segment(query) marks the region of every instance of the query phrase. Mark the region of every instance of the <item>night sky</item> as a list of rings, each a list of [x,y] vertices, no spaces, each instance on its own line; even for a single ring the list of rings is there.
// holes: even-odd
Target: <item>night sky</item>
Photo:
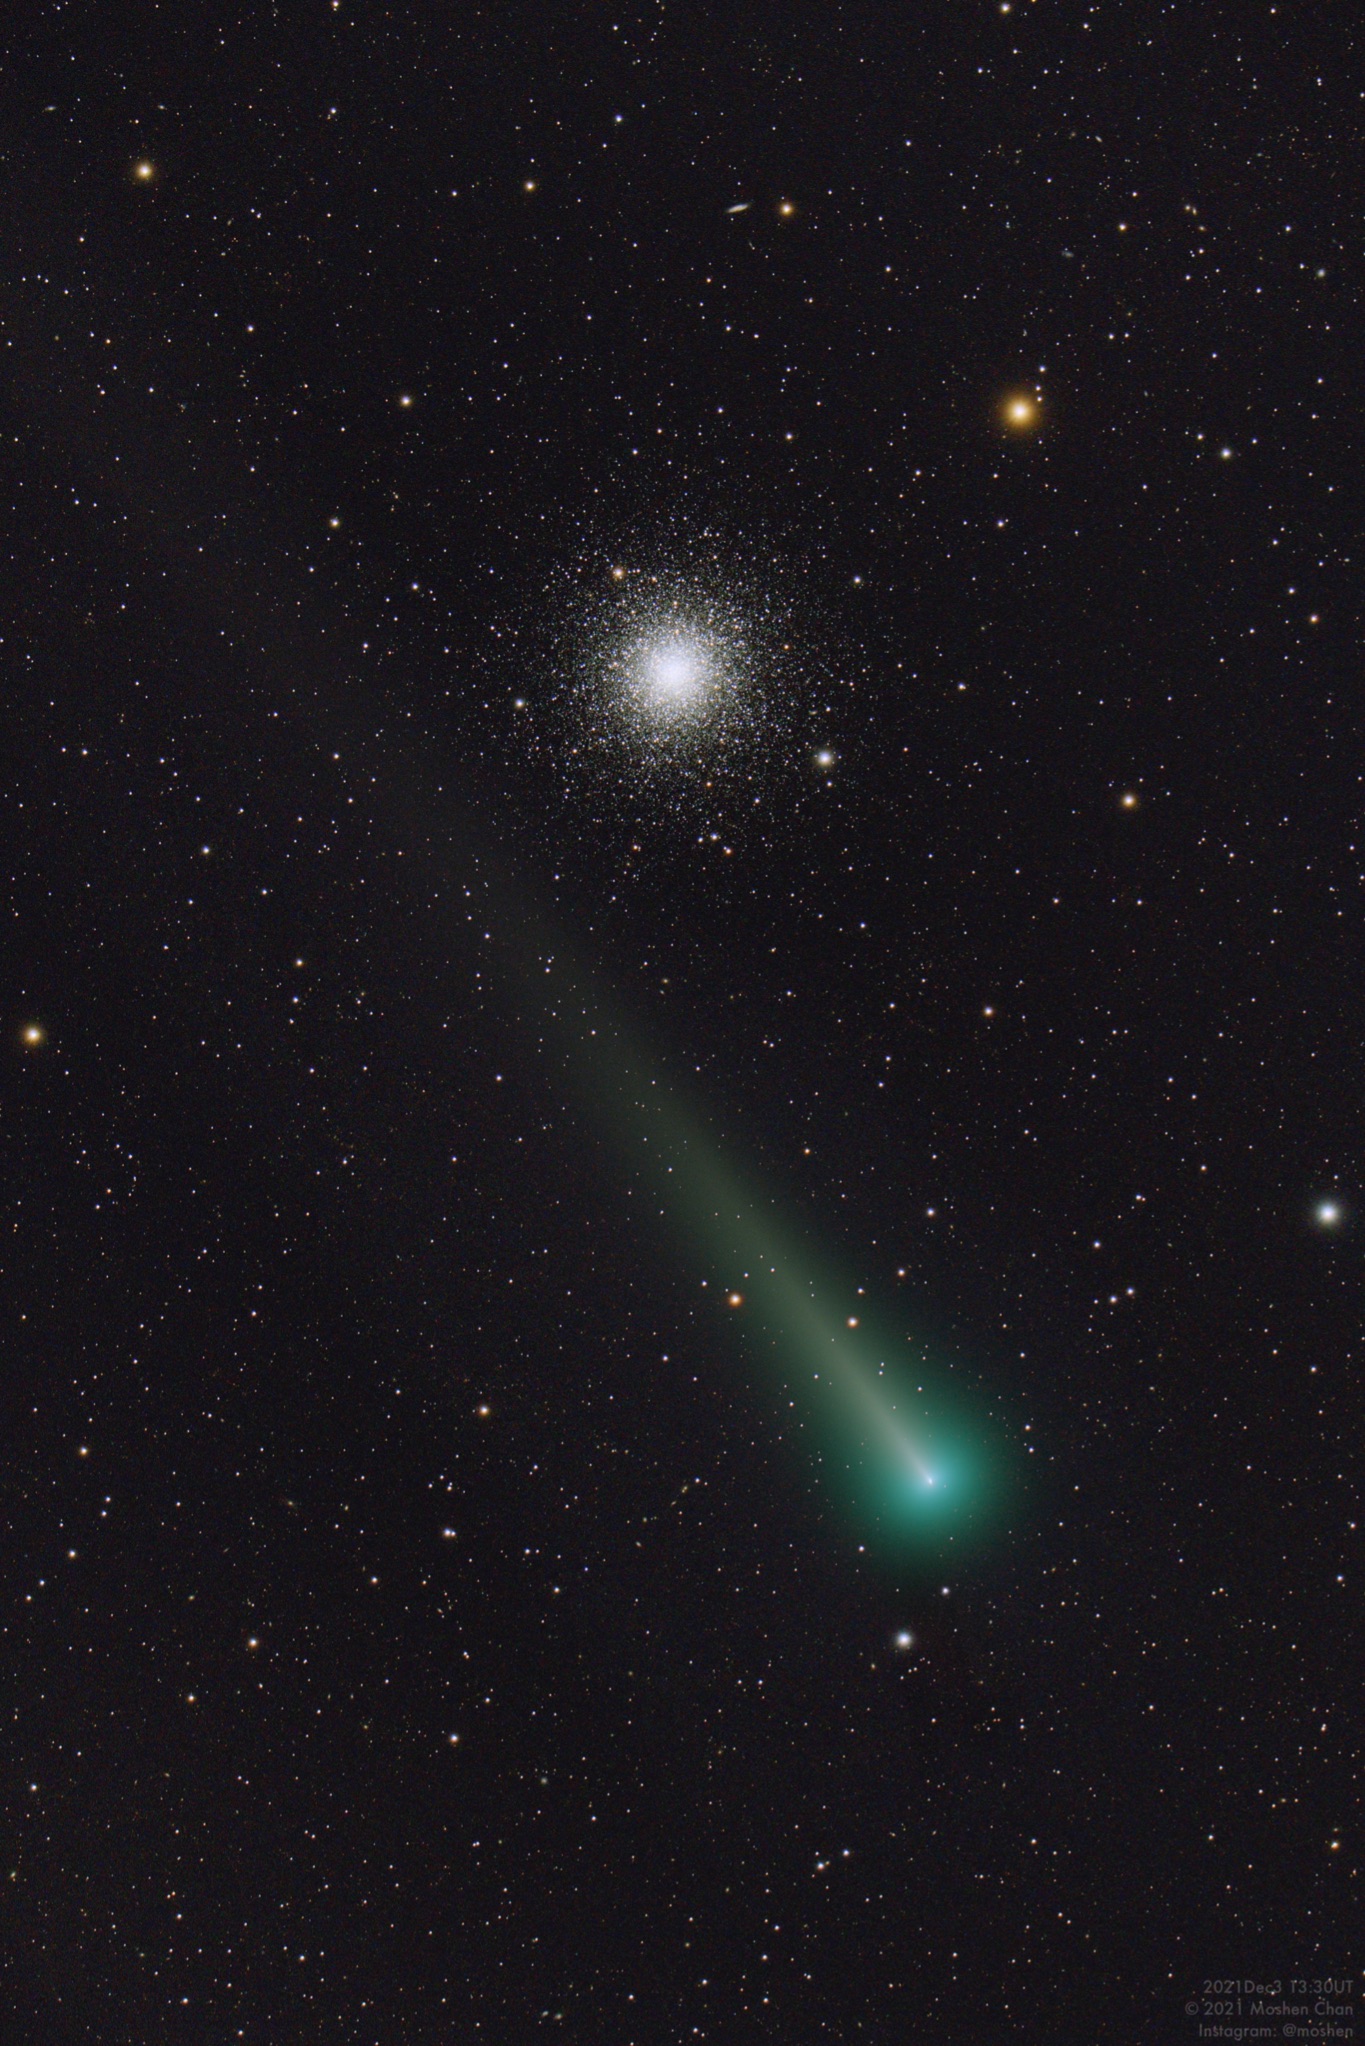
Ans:
[[[5,937],[1,947],[5,2039],[29,2042],[666,2042],[1185,2042],[1277,1995],[1324,2037],[1355,2029],[1359,1923],[1362,994],[1359,66],[1347,9],[935,0],[910,8],[306,5],[38,9],[10,39],[0,323]]]

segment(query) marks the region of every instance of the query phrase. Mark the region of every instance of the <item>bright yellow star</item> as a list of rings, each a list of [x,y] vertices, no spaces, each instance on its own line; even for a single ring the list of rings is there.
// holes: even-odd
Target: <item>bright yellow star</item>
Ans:
[[[1002,403],[1001,411],[1003,420],[1007,427],[1017,433],[1032,431],[1039,424],[1041,409],[1040,401],[1034,393],[1020,391],[1009,394]]]

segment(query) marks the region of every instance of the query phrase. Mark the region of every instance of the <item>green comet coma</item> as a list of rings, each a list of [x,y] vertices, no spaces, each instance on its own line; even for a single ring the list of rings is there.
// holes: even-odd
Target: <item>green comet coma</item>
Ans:
[[[707,1296],[726,1320],[724,1340],[744,1343],[774,1385],[790,1432],[816,1466],[821,1480],[864,1544],[899,1561],[959,1558],[987,1534],[1003,1499],[1002,1473],[991,1435],[953,1385],[902,1337],[889,1336],[850,1285],[821,1269],[774,1207],[746,1188],[711,1141],[656,1081],[641,1089],[635,1076],[621,1072],[623,1107],[629,1099],[637,1142],[649,1159],[666,1211],[708,1260]]]

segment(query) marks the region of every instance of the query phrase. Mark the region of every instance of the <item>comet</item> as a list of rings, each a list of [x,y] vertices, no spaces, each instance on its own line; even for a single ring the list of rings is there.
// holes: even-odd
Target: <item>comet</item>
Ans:
[[[694,1274],[704,1344],[719,1362],[737,1352],[769,1390],[775,1416],[802,1460],[809,1460],[865,1545],[901,1566],[961,1555],[988,1528],[1005,1490],[995,1448],[961,1389],[932,1365],[923,1337],[910,1338],[792,1223],[716,1137],[706,1115],[654,1067],[630,1028],[584,971],[570,969],[561,944],[553,963],[556,992],[552,1010],[584,1103],[612,1132],[636,1183],[654,1194],[681,1272]]]

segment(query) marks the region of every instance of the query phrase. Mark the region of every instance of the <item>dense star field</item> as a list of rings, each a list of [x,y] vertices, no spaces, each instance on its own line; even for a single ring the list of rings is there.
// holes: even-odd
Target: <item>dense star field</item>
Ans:
[[[916,9],[304,6],[34,10],[8,37],[0,462],[6,931],[1,949],[5,2037],[39,2046],[515,2043],[1172,2046],[1258,2022],[1360,2032],[1362,946],[1359,71],[1348,9],[930,0]]]

